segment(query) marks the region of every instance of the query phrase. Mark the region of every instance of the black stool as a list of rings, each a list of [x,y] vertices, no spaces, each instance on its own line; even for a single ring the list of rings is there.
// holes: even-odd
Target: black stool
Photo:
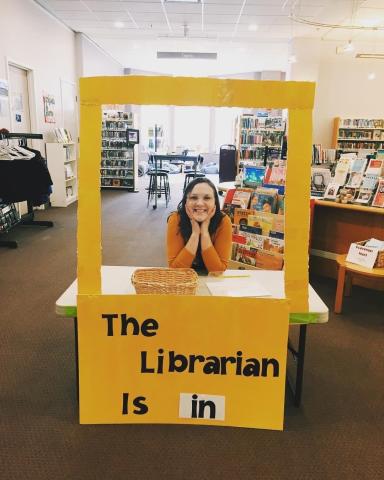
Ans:
[[[201,178],[205,177],[205,174],[203,173],[197,172],[193,172],[191,173],[187,173],[185,176],[184,184],[183,188],[183,192],[184,192],[190,182],[191,181],[196,178]]]
[[[168,173],[160,170],[156,172],[154,171],[148,173],[150,180],[148,189],[147,206],[148,207],[150,201],[156,194],[157,196],[155,206],[152,208],[156,208],[157,204],[157,198],[161,198],[164,193],[167,207],[170,197],[170,189],[169,184]]]

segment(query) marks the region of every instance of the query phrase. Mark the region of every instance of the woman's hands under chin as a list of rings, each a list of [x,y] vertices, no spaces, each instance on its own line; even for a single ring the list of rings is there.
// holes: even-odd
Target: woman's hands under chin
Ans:
[[[200,224],[193,218],[193,214],[191,210],[191,209],[186,206],[186,212],[190,220],[192,228],[192,234],[193,234],[199,237],[201,232]]]
[[[209,230],[210,221],[213,217],[215,214],[216,210],[216,206],[212,206],[214,207],[209,211],[206,219],[202,222],[201,223],[200,227],[202,235],[203,234],[209,234]]]

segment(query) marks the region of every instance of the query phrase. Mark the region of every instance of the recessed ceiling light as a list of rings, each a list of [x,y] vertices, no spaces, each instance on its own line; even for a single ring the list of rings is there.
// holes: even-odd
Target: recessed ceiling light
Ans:
[[[374,80],[376,77],[375,73],[373,72],[372,72],[368,74],[368,79],[370,80]]]
[[[116,21],[115,23],[114,21],[114,27],[119,28],[124,28],[125,24],[124,23],[120,21]]]
[[[258,25],[256,24],[252,24],[248,25],[248,30],[251,31],[257,31],[258,29]]]

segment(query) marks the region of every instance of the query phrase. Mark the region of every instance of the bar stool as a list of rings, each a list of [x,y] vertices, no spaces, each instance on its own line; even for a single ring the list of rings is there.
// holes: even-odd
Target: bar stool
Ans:
[[[191,181],[196,178],[201,178],[205,177],[205,174],[197,171],[197,168],[200,161],[200,154],[194,161],[193,171],[188,173],[186,173],[184,182],[183,191],[184,192],[190,182]]]
[[[161,198],[164,194],[166,202],[167,207],[170,197],[170,189],[169,184],[168,173],[160,170],[156,172],[152,171],[148,173],[150,180],[148,189],[147,208],[151,199],[155,198],[155,204],[153,208],[156,208],[157,204],[157,198]]]
[[[353,282],[353,275],[358,275],[373,278],[384,281],[384,268],[368,268],[355,264],[346,261],[347,254],[342,255],[338,255],[336,259],[338,266],[338,275],[334,311],[336,313],[342,313],[343,296],[350,296]]]

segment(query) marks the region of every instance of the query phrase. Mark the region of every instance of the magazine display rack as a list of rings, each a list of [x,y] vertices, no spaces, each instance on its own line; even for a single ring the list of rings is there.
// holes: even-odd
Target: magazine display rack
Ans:
[[[134,124],[133,113],[118,112],[110,113],[103,117],[102,128],[102,140],[101,163],[101,188],[108,188],[123,189],[131,191],[136,191],[137,167],[137,159],[138,155],[135,151],[135,146],[127,142],[127,129],[133,128]]]

